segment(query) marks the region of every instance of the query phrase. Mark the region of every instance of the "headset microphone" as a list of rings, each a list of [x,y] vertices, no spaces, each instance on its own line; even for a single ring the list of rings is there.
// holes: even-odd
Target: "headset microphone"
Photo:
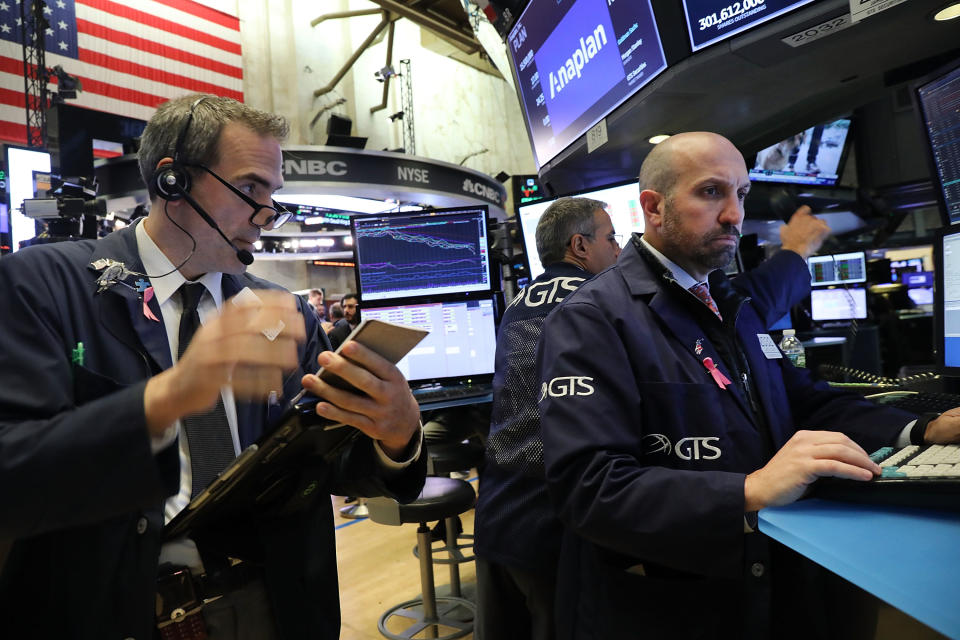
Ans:
[[[179,189],[181,196],[190,204],[206,223],[218,233],[221,237],[235,252],[238,260],[247,267],[254,262],[254,257],[250,252],[244,249],[240,249],[233,245],[216,223],[195,199],[185,190]]]

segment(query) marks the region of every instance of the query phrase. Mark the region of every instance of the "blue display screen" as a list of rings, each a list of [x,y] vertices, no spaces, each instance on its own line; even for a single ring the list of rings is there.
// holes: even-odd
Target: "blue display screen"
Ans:
[[[567,147],[596,123],[666,68],[665,58],[649,0],[611,3],[606,0],[532,0],[509,34],[508,48],[512,57],[525,115],[537,162],[541,166]]]
[[[791,10],[814,1],[812,0],[683,0],[692,50],[695,51],[770,20]]]

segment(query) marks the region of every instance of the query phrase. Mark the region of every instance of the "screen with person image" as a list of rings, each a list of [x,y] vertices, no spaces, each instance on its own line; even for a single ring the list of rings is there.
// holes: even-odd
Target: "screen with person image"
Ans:
[[[770,182],[828,186],[835,186],[839,180],[850,139],[851,118],[840,118],[829,122],[818,124],[785,139],[758,152],[749,174],[751,180]]]

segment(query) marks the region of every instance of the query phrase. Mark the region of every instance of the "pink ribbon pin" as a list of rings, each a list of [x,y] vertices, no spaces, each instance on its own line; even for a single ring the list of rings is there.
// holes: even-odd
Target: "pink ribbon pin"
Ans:
[[[710,357],[703,358],[703,363],[705,367],[711,375],[714,380],[721,389],[726,389],[726,386],[731,384],[731,382],[716,366]]]
[[[152,286],[145,289],[143,293],[143,313],[145,317],[155,322],[159,322],[159,320],[148,306],[149,301],[154,297],[154,290]]]

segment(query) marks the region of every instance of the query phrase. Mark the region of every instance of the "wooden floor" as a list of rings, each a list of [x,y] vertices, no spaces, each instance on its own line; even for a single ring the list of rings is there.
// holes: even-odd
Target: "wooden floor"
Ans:
[[[396,526],[381,525],[369,520],[349,520],[340,516],[339,509],[343,507],[343,498],[333,496],[332,501],[335,514],[337,549],[342,620],[340,640],[384,640],[377,627],[379,616],[393,605],[418,597],[420,593],[419,560],[411,553],[416,543],[416,524]],[[463,594],[469,599],[475,601],[475,562],[459,564]],[[439,596],[446,593],[449,582],[449,566],[434,564],[434,577]],[[464,533],[473,533],[474,513],[472,509],[461,517]],[[475,490],[477,486],[474,475],[471,483]],[[400,629],[390,626],[392,632],[399,633]],[[473,634],[467,634],[464,638],[472,640]]]
[[[332,497],[332,506],[335,510],[337,549],[342,617],[341,640],[384,640],[377,627],[379,616],[393,605],[418,597],[420,593],[419,561],[411,552],[416,543],[416,524],[406,524],[398,527],[377,524],[367,519],[349,520],[341,517],[338,510],[344,506],[342,497]],[[901,612],[883,603],[875,640],[937,640],[946,638]],[[470,562],[459,565],[464,596],[475,602],[475,563]],[[449,583],[449,570],[447,566],[434,564],[434,575],[438,593],[443,596]],[[473,533],[474,513],[472,509],[461,517],[465,533]],[[476,475],[471,478],[471,484],[477,489]],[[390,630],[398,634],[401,629],[391,626]],[[472,640],[473,633],[463,637]]]

